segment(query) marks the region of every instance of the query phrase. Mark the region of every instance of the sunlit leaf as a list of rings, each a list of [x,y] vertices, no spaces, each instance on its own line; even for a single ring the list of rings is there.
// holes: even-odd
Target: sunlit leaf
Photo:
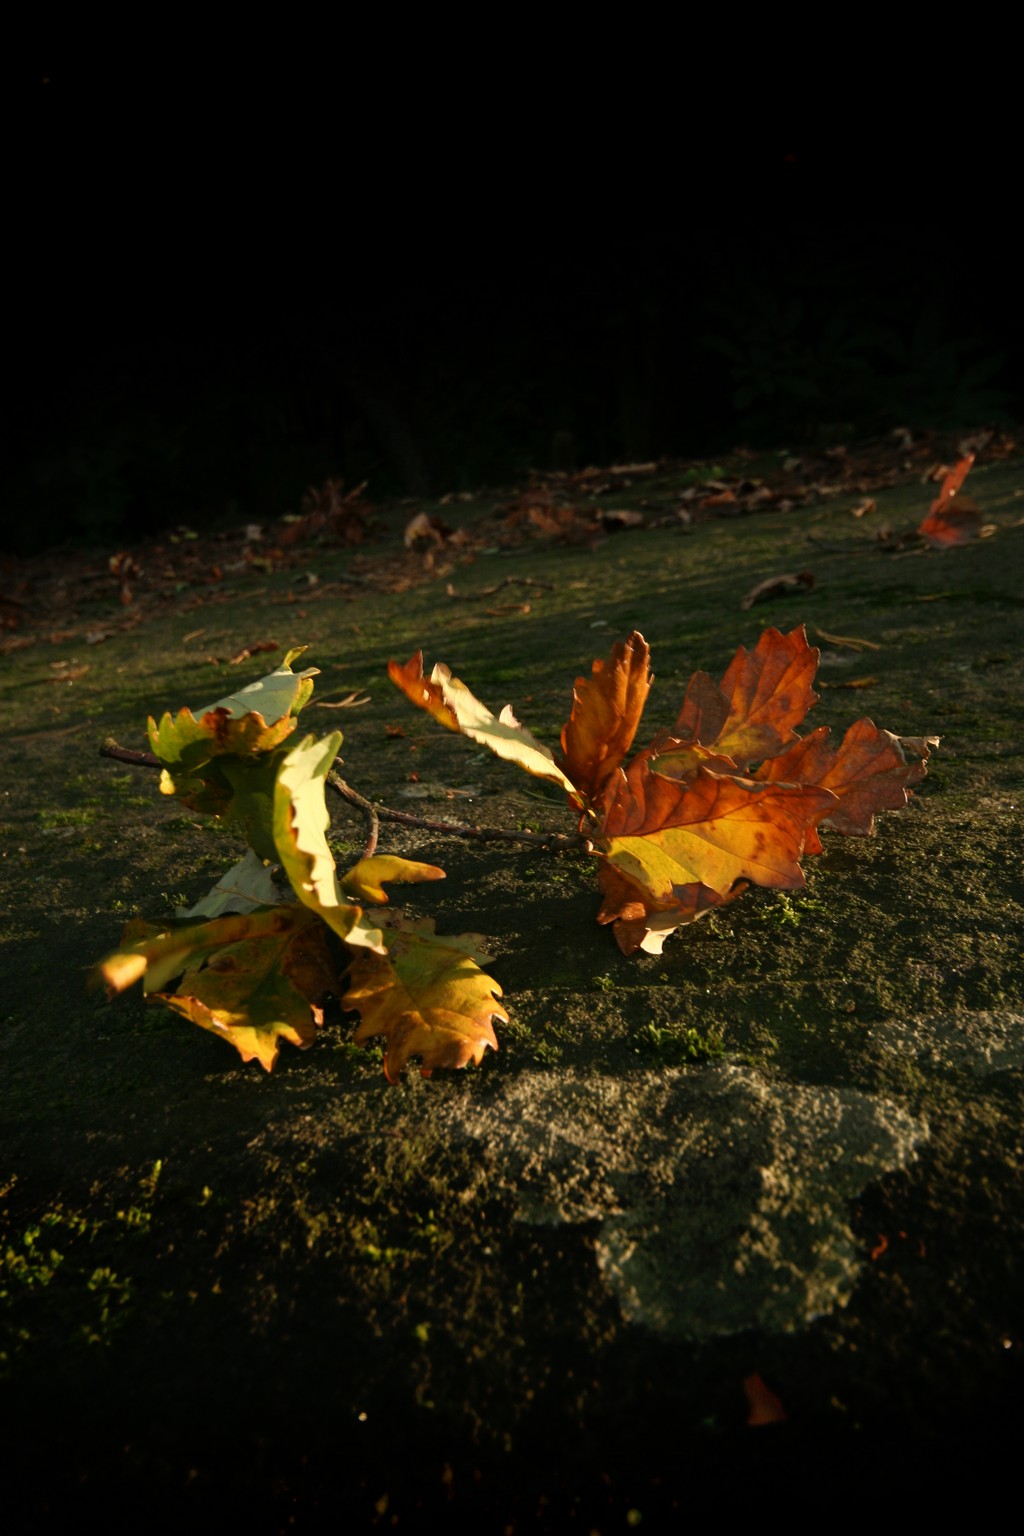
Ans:
[[[644,925],[644,931],[666,933],[734,895],[739,881],[780,889],[797,889],[805,883],[799,861],[815,824],[837,801],[827,789],[798,785],[761,785],[749,779],[719,775],[700,766],[692,780],[678,781],[653,772],[642,758],[611,780],[605,795],[600,836],[593,839],[594,849],[623,879],[604,882],[605,900],[599,920]],[[628,932],[632,941],[642,931],[636,926]],[[638,947],[655,947],[642,937]]]
[[[319,914],[346,943],[381,949],[380,931],[367,921],[360,906],[346,902],[337,878],[335,863],[326,840],[329,818],[323,786],[341,744],[341,733],[336,732],[320,741],[310,735],[288,752],[278,770],[274,790],[273,813],[273,834],[277,855],[300,902]]]
[[[420,650],[404,666],[391,659],[388,663],[388,673],[393,683],[416,705],[431,715],[436,721],[450,730],[458,733],[460,729],[458,720],[452,708],[446,703],[436,668],[429,679],[425,677],[423,670],[423,656]]]
[[[190,908],[179,910],[178,917],[202,917],[211,918],[233,912],[249,912],[260,906],[272,905],[280,901],[280,894],[272,879],[270,867],[250,849],[245,856],[221,877],[208,894]]]
[[[980,510],[973,503],[958,495],[975,460],[975,453],[970,453],[960,459],[943,480],[939,493],[932,503],[927,515],[917,530],[933,547],[945,548],[964,543],[980,536],[982,523]]]
[[[749,881],[738,881],[728,893],[722,894],[699,882],[679,888],[671,900],[660,902],[651,897],[643,885],[629,878],[611,863],[602,858],[598,868],[598,885],[604,899],[597,916],[598,923],[612,924],[614,936],[621,951],[627,956],[641,949],[649,953],[660,954],[667,937],[679,927],[736,898],[749,888]]]
[[[872,833],[877,812],[902,808],[909,799],[909,787],[925,777],[930,748],[939,743],[936,737],[908,743],[909,756],[899,738],[864,718],[852,725],[837,746],[831,746],[829,728],[821,727],[791,745],[783,754],[762,764],[754,776],[758,781],[815,784],[832,791],[839,800],[819,825],[850,835],[866,836]],[[807,853],[819,853],[822,847],[815,831],[809,835]]]
[[[562,756],[560,765],[574,786],[592,800],[596,800],[611,773],[620,765],[632,745],[653,680],[649,666],[650,649],[642,635],[634,630],[626,640],[614,644],[608,661],[594,660],[591,678],[576,678],[571,716],[561,733]]]
[[[418,1057],[426,1074],[435,1068],[460,1068],[480,1062],[487,1048],[498,1049],[492,1021],[508,1019],[499,1002],[501,987],[478,967],[489,960],[477,935],[436,936],[431,918],[415,922],[391,917],[383,930],[386,955],[360,953],[352,966],[350,986],[342,1001],[344,1007],[357,1010],[362,1018],[353,1038],[360,1043],[383,1036],[385,1076],[394,1083],[412,1057]]]
[[[506,706],[497,718],[442,664],[435,665],[429,679],[423,678],[422,653],[418,653],[403,667],[393,661],[389,662],[389,676],[411,701],[431,714],[438,722],[489,749],[501,758],[514,763],[532,775],[555,783],[579,802],[580,797],[576,786],[556,764],[550,750],[518,722],[510,706]]]
[[[231,1043],[246,1061],[257,1058],[268,1071],[273,1067],[282,1038],[302,1048],[312,1043],[322,1017],[321,1004],[327,993],[340,991],[336,967],[327,943],[326,930],[314,913],[293,903],[167,931],[144,924],[129,925],[123,946],[98,966],[98,974],[115,993],[141,979],[148,999],[161,1002]]]
[[[341,877],[341,887],[345,894],[358,901],[376,904],[386,903],[388,899],[382,887],[385,881],[416,883],[445,879],[445,871],[436,866],[416,862],[393,856],[377,855],[361,860]]]
[[[803,785],[764,785],[749,779],[718,775],[701,767],[692,781],[679,782],[655,773],[641,760],[610,784],[599,836],[593,846],[657,900],[673,898],[677,887],[698,882],[723,895],[741,878],[765,886],[789,890],[805,883],[797,861],[804,850],[807,832],[837,801],[830,791]]]
[[[190,711],[197,720],[209,712],[224,710],[230,717],[239,718],[251,713],[257,713],[268,726],[289,715],[297,715],[313,692],[312,678],[320,673],[318,668],[310,667],[299,673],[292,673],[291,663],[309,648],[302,645],[288,651],[280,667],[270,674],[209,705]]]
[[[151,750],[163,765],[160,787],[164,794],[178,794],[190,809],[219,817],[232,816],[263,859],[274,857],[268,810],[276,768],[270,757],[296,729],[296,715],[312,693],[315,667],[294,675],[289,663],[306,648],[291,649],[280,669],[220,701],[196,711],[181,709],[175,716],[165,712],[158,725],[151,717],[147,725]],[[242,794],[251,798],[244,807],[237,798]]]
[[[697,742],[732,760],[739,770],[777,753],[795,736],[794,728],[818,699],[811,687],[819,659],[819,650],[808,645],[802,625],[785,636],[771,627],[762,633],[753,651],[739,647],[719,686],[704,672],[694,674],[672,734],[680,743]]]

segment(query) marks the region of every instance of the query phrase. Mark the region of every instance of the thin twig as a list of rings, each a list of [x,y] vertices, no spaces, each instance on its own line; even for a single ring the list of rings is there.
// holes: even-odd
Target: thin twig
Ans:
[[[524,843],[553,850],[578,850],[582,845],[577,835],[568,835],[555,832],[534,832],[472,826],[438,821],[379,805],[372,808],[379,818],[419,829],[480,841],[506,841]],[[329,773],[327,782],[344,798],[361,807],[370,806],[368,802],[334,773]]]
[[[437,833],[480,841],[503,841],[525,843],[552,851],[578,850],[585,845],[579,836],[553,832],[536,832],[469,826],[433,820],[383,806],[375,806],[333,772],[327,775],[327,782],[343,799],[363,812],[368,824],[367,840],[362,857],[369,858],[376,849],[380,819]],[[100,746],[100,755],[135,766],[158,768],[162,766],[159,760],[151,753],[122,748],[111,737]]]
[[[335,773],[330,771],[327,776],[327,782],[348,802],[362,811],[367,820],[368,829],[362,857],[370,858],[376,850],[379,833],[379,814],[376,808]]]
[[[159,759],[151,753],[121,748],[113,738],[108,738],[99,749],[100,755],[133,765],[157,768],[162,766]]]

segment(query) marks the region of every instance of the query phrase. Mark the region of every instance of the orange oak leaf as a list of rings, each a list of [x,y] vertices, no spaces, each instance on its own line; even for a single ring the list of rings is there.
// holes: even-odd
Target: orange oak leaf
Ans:
[[[633,742],[653,680],[649,665],[650,649],[642,634],[634,630],[625,641],[615,643],[607,662],[600,659],[593,661],[591,678],[576,678],[571,715],[561,733],[562,756],[559,764],[580,791],[595,801],[612,773],[620,765]]]
[[[719,686],[705,672],[698,672],[692,678],[671,737],[654,742],[660,757],[670,758],[674,746],[696,742],[728,758],[741,770],[780,751],[795,736],[794,728],[818,699],[811,688],[820,652],[809,645],[802,625],[785,636],[772,627],[764,631],[752,651],[739,647]],[[659,771],[669,770],[667,761]]]
[[[609,780],[602,807],[601,835],[593,839],[594,850],[637,888],[637,898],[649,912],[664,914],[650,930],[664,933],[717,904],[690,888],[703,885],[719,899],[730,895],[739,880],[779,889],[797,889],[805,883],[799,862],[811,829],[837,802],[831,791],[812,785],[760,784],[750,779],[720,775],[700,766],[690,781],[673,780],[652,770],[648,762],[640,757]],[[606,911],[605,922],[617,916],[628,922],[637,918],[627,909],[622,915]]]
[[[838,746],[831,746],[829,727],[821,727],[791,745],[784,753],[762,764],[754,776],[759,782],[792,782],[818,785],[831,790],[839,802],[819,824],[848,835],[867,836],[873,833],[876,812],[904,807],[909,799],[909,787],[924,778],[930,747],[938,745],[938,737],[904,741],[865,717],[850,727]],[[805,850],[809,854],[822,851],[817,831],[812,829]]]
[[[438,723],[455,732],[459,732],[459,724],[455,713],[445,701],[440,685],[433,674],[428,680],[423,674],[423,652],[419,651],[403,665],[393,660],[388,661],[388,674],[394,684],[415,704],[429,713]]]
[[[975,455],[971,453],[960,459],[944,479],[938,495],[932,503],[927,515],[917,530],[933,547],[945,548],[964,543],[981,535],[981,514],[975,504],[966,498],[956,499],[975,460]]]
[[[411,1057],[419,1056],[425,1076],[434,1068],[460,1068],[480,1062],[487,1049],[498,1049],[492,1020],[509,1021],[499,1002],[501,987],[476,964],[488,960],[478,935],[437,936],[432,919],[412,921],[397,915],[373,913],[383,926],[386,955],[361,952],[352,967],[350,987],[342,1000],[343,1008],[357,1010],[362,1018],[353,1038],[358,1044],[381,1034],[385,1040],[384,1071],[389,1082],[395,1083]]]
[[[513,762],[530,774],[555,783],[580,804],[582,799],[574,784],[556,764],[553,753],[517,720],[510,706],[505,706],[497,718],[444,664],[436,663],[428,680],[422,674],[422,653],[418,653],[404,666],[389,661],[389,676],[408,697],[448,728],[486,747],[502,759]]]
[[[614,936],[622,954],[629,955],[640,949],[660,955],[665,939],[677,928],[697,918],[713,908],[734,900],[749,888],[749,881],[739,880],[728,893],[722,894],[699,882],[680,888],[672,902],[662,903],[650,897],[642,886],[629,878],[613,864],[602,858],[598,871],[598,885],[604,899],[596,920],[602,924],[612,923]]]

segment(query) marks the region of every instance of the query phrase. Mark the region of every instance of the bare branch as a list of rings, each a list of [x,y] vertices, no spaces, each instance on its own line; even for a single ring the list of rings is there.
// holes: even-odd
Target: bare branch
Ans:
[[[377,846],[380,819],[441,834],[479,841],[503,841],[527,844],[553,851],[579,850],[585,846],[581,837],[552,831],[537,832],[470,826],[432,820],[382,806],[375,806],[332,771],[326,781],[340,796],[363,813],[368,823],[367,839],[362,857],[371,857]],[[161,768],[160,760],[151,753],[122,748],[113,738],[108,738],[100,747],[100,755],[135,766]]]

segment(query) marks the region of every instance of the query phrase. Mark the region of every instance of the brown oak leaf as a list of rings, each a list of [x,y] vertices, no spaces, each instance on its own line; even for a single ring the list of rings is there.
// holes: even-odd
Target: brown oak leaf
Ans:
[[[820,727],[792,744],[783,754],[763,763],[754,776],[759,782],[793,782],[818,784],[834,792],[839,802],[822,820],[820,824],[847,835],[864,836],[873,834],[876,812],[905,807],[909,797],[909,786],[924,779],[930,748],[938,743],[937,736],[901,743],[901,739],[864,717],[849,728],[838,747],[831,745],[829,727]],[[822,852],[817,830],[811,830],[805,851],[809,854]]]
[[[811,687],[820,653],[808,644],[802,625],[785,636],[772,627],[764,631],[752,651],[740,646],[718,686],[706,672],[697,672],[690,681],[681,711],[671,734],[676,743],[700,743],[729,758],[740,770],[781,750],[795,735],[794,728],[818,699]],[[666,750],[667,738],[663,738],[662,752]]]
[[[760,784],[751,779],[720,775],[700,766],[691,780],[679,781],[654,772],[647,761],[640,757],[609,781],[602,806],[600,835],[593,840],[594,850],[634,887],[633,903],[642,903],[646,914],[662,914],[658,923],[646,925],[653,936],[641,946],[658,952],[668,932],[731,895],[739,881],[780,889],[799,889],[806,880],[798,863],[814,825],[837,804],[834,794],[815,785]],[[639,915],[628,903],[620,913],[608,909],[608,900],[623,891],[617,886],[602,908],[603,920],[636,921]],[[693,887],[700,886],[713,893],[714,901]]]
[[[946,548],[970,541],[981,534],[981,513],[974,503],[966,498],[957,498],[975,459],[975,453],[968,453],[945,475],[938,495],[932,503],[927,515],[917,530],[933,547]]]
[[[650,649],[643,636],[635,631],[614,646],[607,662],[599,658],[593,662],[591,678],[576,678],[571,715],[561,733],[562,756],[559,764],[577,788],[595,802],[608,779],[624,759],[634,739],[653,680],[649,665]]]

